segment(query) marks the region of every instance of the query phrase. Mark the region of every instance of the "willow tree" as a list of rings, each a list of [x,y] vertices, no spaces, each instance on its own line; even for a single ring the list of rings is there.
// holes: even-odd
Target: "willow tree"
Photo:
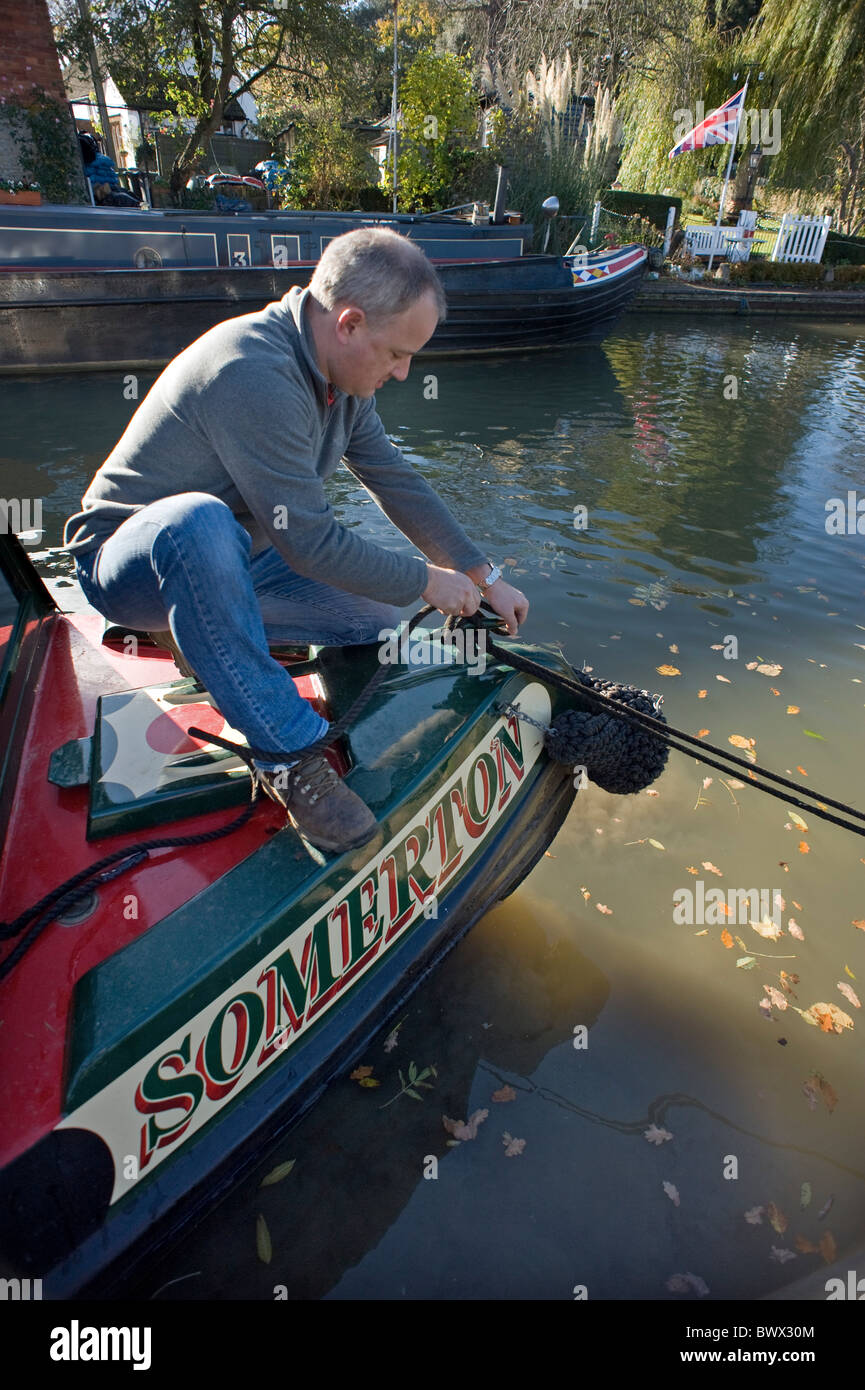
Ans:
[[[858,211],[865,181],[865,126],[861,117],[865,95],[865,0],[765,0],[758,19],[745,37],[745,51],[755,66],[765,70],[764,90],[780,111],[781,145],[771,162],[771,186],[786,189],[810,188],[836,194],[839,212],[849,232],[863,220]]]

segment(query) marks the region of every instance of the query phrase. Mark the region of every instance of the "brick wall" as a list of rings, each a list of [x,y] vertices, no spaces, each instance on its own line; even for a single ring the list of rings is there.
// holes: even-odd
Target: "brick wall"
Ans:
[[[66,106],[67,101],[46,0],[0,0],[0,150],[0,176],[13,179],[34,176],[39,180],[39,171],[28,159],[28,149],[22,148],[20,132],[2,113],[3,98],[11,98],[25,101],[35,88],[40,88]],[[82,171],[76,192],[80,201],[87,201]],[[74,124],[70,113],[66,117],[69,141],[75,141]]]

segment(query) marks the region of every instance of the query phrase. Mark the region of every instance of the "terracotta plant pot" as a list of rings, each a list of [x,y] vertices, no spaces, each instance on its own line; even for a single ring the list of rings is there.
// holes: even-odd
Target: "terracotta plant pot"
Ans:
[[[40,205],[42,200],[40,192],[31,190],[12,193],[4,190],[0,190],[0,204],[23,205],[28,205],[33,206]]]

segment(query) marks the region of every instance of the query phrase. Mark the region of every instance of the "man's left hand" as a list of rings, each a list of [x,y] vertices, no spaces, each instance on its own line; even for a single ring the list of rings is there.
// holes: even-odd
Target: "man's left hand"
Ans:
[[[523,593],[503,580],[499,579],[485,591],[484,598],[497,614],[505,620],[509,635],[515,636],[521,623],[525,621],[529,608],[528,601]]]

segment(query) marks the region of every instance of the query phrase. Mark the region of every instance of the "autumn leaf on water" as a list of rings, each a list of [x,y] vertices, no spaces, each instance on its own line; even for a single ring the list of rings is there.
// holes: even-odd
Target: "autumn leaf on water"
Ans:
[[[685,871],[695,876],[699,875],[699,869],[695,866],[687,866]]]
[[[780,691],[774,687],[770,687],[771,693],[773,696],[778,697],[780,696]]]
[[[845,962],[844,969],[845,973],[852,979],[856,979],[856,976]]]
[[[725,948],[732,949],[735,943],[733,937],[725,927],[721,934],[720,939]]]
[[[751,928],[764,938],[774,941],[778,940],[782,933],[782,929],[768,917],[764,917],[759,923],[751,922]]]
[[[853,1029],[854,1025],[852,1018],[833,1003],[816,1002],[805,1012],[805,1016],[810,1018],[819,1025],[822,1031],[840,1033],[846,1028]]]
[[[702,728],[697,732],[696,737],[701,739],[707,736],[711,731],[707,728]]]
[[[679,654],[679,649],[677,644],[670,644],[668,650],[673,654]]]
[[[798,829],[806,833],[808,832],[808,826],[804,819],[795,812],[789,812],[790,819]]]
[[[756,957],[746,955],[746,956],[739,958],[736,962],[737,969],[738,968],[749,970],[753,968],[756,964]]]
[[[800,841],[798,845],[798,851],[802,854],[806,854],[810,853],[810,847],[806,841]]]
[[[741,749],[750,750],[755,747],[755,740],[738,734],[730,735],[728,740],[732,745]]]
[[[522,1154],[526,1144],[526,1140],[521,1138],[513,1138],[508,1132],[504,1132],[503,1136],[503,1141],[505,1145],[505,1157],[519,1156]]]
[[[502,1103],[513,1102],[516,1098],[516,1091],[511,1086],[507,1084],[492,1094],[491,1098],[493,1102]]]
[[[710,872],[718,876],[723,876],[720,869],[709,861],[702,861],[702,867],[708,872]]]
[[[474,1111],[467,1121],[459,1121],[451,1119],[443,1115],[442,1119],[444,1127],[454,1138],[463,1141],[474,1140],[477,1136],[478,1127],[487,1119],[489,1112],[486,1108]]]
[[[697,695],[698,699],[705,699],[707,696],[707,690],[703,689],[698,691]]]
[[[360,1079],[359,1085],[364,1088],[374,1088],[381,1085],[380,1081],[373,1077],[365,1077]]]
[[[259,1214],[256,1223],[256,1246],[258,1258],[266,1264],[270,1264],[272,1257],[272,1245],[268,1227],[263,1215]]]
[[[751,1225],[761,1225],[764,1211],[763,1205],[753,1207],[744,1213],[744,1218],[747,1223]]]
[[[669,664],[666,664],[656,667],[657,674],[667,677],[679,676],[682,672],[677,668]]]
[[[780,1248],[772,1245],[769,1258],[779,1264],[783,1264],[797,1257],[795,1253],[787,1248]]]
[[[865,919],[852,920],[852,925],[856,928],[860,930],[865,931]]]
[[[796,1237],[795,1243],[797,1250],[801,1253],[818,1253],[819,1247],[802,1235]]]
[[[805,735],[825,742],[824,736],[815,731],[804,729],[803,731]]]
[[[598,902],[596,905],[597,910],[604,915],[612,915],[612,910],[607,906]]]
[[[769,1221],[775,1231],[780,1235],[786,1231],[788,1224],[788,1220],[786,1216],[783,1212],[774,1202],[768,1204],[767,1213]]]
[[[804,934],[795,919],[791,918],[788,921],[787,929],[790,935],[796,939],[802,941],[806,940]]]
[[[810,1076],[808,1080],[802,1087],[806,1095],[816,1097],[821,1096],[829,1113],[833,1112],[838,1102],[838,1095],[822,1074],[816,1073]],[[809,1098],[809,1107],[813,1110],[814,1106]]]
[[[662,843],[655,839],[649,837],[648,842],[655,849],[663,851],[665,847],[664,847]]]
[[[692,1291],[701,1297],[708,1296],[710,1291],[708,1286],[702,1278],[690,1272],[682,1274],[673,1274],[666,1282],[666,1288],[675,1293],[688,1293]]]
[[[648,1142],[658,1146],[667,1141],[672,1140],[674,1136],[666,1129],[657,1127],[653,1122],[648,1129],[644,1133],[644,1137]]]
[[[799,975],[794,973],[789,973],[782,969],[780,972],[780,980],[781,986],[785,993],[793,998],[797,997],[793,986],[799,982]]]
[[[260,1187],[265,1187],[278,1183],[290,1173],[295,1165],[296,1160],[289,1160],[280,1164],[269,1173],[265,1177],[260,1183]]]
[[[836,1260],[837,1256],[837,1246],[834,1237],[830,1231],[826,1231],[822,1237],[819,1244],[819,1251],[825,1263],[830,1264]]]
[[[810,1183],[804,1181],[801,1186],[800,1195],[800,1209],[805,1210],[810,1205],[812,1197],[812,1189]]]
[[[768,995],[772,1005],[779,1010],[786,1010],[788,1006],[788,1001],[784,994],[772,985],[764,984],[764,990]]]
[[[793,705],[788,705],[786,712],[789,715],[794,715],[800,713],[800,707]]]
[[[807,1101],[809,1109],[813,1112],[816,1108],[818,1097],[818,1093],[810,1080],[802,1084],[802,1089]]]
[[[852,1005],[857,1008],[861,1008],[861,1004],[856,992],[845,982],[838,981],[837,987],[841,993],[845,996]]]
[[[761,664],[756,667],[758,673],[768,676],[775,677],[779,675],[783,669],[781,665],[765,663],[767,664]]]
[[[723,683],[732,683],[730,680],[722,675],[716,674],[716,680]]]
[[[372,1075],[373,1067],[369,1066],[358,1066],[350,1075],[350,1079],[359,1081]]]
[[[765,998],[759,999],[758,1006],[757,1006],[763,1018],[768,1021],[773,1021],[772,1008],[770,1001]]]
[[[664,1191],[677,1208],[680,1204],[680,1198],[679,1193],[675,1185],[665,1180],[662,1185]]]
[[[802,765],[796,765],[796,770],[803,776],[807,777],[809,775]]]

